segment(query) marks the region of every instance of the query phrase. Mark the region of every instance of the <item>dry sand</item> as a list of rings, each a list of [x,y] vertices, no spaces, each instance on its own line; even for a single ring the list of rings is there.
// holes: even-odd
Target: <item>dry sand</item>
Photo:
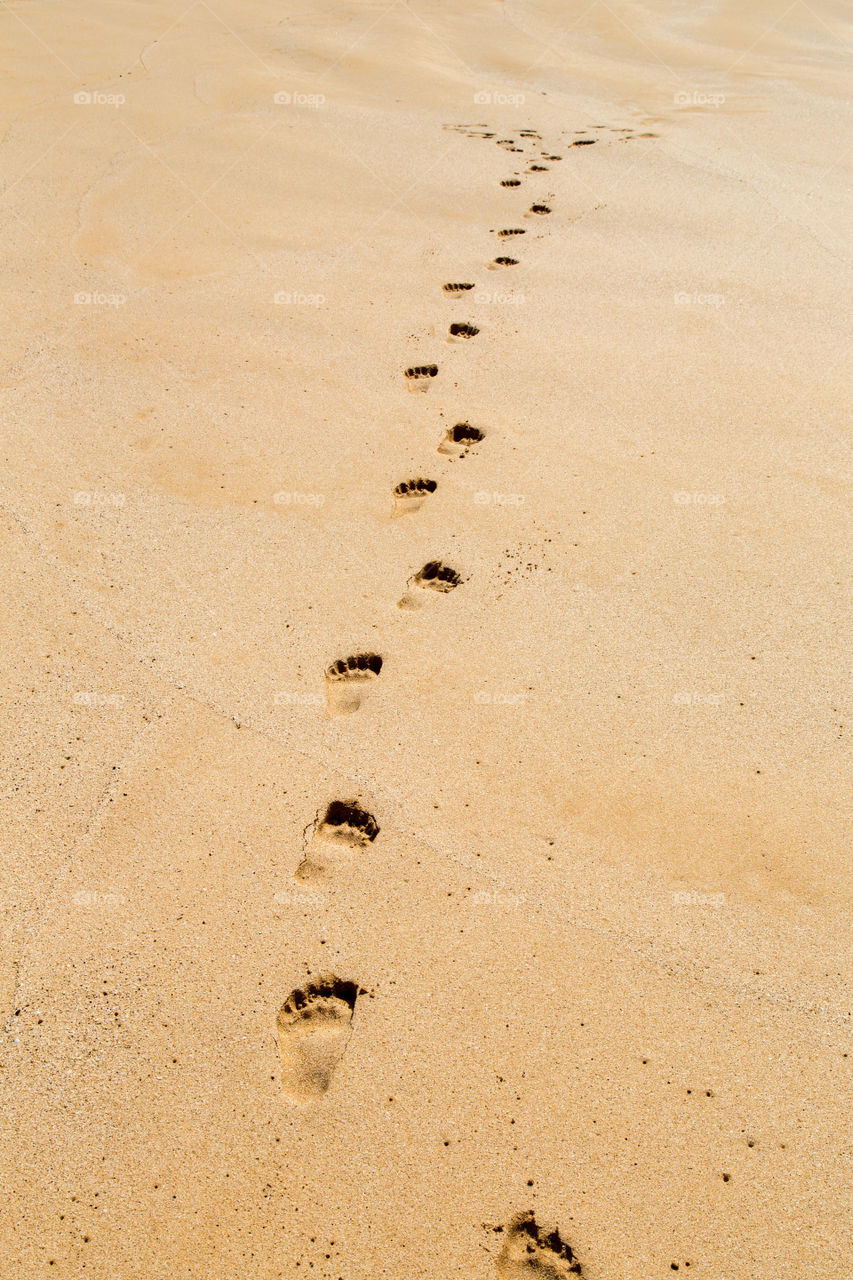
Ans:
[[[4,5],[4,586],[3,1135],[2,1280],[277,1280],[561,1280],[580,1264],[587,1280],[833,1280],[849,1276],[849,761],[844,706],[851,457],[846,429],[851,11],[836,0],[701,4],[469,3],[11,3]],[[483,439],[447,440],[465,422]]]

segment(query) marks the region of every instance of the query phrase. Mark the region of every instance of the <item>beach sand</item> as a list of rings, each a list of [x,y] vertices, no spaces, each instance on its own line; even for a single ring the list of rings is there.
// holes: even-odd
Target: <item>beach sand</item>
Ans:
[[[15,1],[4,7],[3,170],[4,735],[2,1280],[322,1280],[560,1280],[577,1272],[591,1280],[789,1280],[849,1277],[849,722],[849,421],[850,11],[840,3],[571,3],[152,4]]]

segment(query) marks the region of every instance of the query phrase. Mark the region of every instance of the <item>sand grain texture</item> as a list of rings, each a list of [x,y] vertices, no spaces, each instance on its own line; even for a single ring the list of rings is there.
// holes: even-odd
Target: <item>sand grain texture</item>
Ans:
[[[806,5],[506,3],[131,5],[24,0],[4,7],[3,168],[3,640],[2,1078],[2,1280],[401,1280],[659,1280],[845,1280],[849,1275],[849,648],[849,520],[850,10],[835,0]]]

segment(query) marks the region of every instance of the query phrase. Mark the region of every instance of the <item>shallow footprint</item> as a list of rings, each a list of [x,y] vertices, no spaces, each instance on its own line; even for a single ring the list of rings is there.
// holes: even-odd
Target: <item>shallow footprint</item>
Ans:
[[[382,668],[383,660],[379,655],[372,653],[363,653],[338,660],[326,670],[326,682],[328,709],[329,715],[340,715],[351,714],[358,710],[370,684],[377,678]]]
[[[426,598],[428,593],[447,593],[462,583],[461,576],[453,569],[439,561],[430,561],[409,580],[407,592],[398,603],[399,608],[409,610],[419,608]]]
[[[429,385],[430,380],[438,374],[438,365],[411,366],[404,371],[410,391],[426,391]]]
[[[335,1070],[347,1046],[357,997],[363,993],[356,983],[343,980],[332,974],[324,974],[290,993],[278,1014],[276,1024],[279,1053],[282,1091],[293,1101],[305,1104],[322,1098],[328,1090]]]
[[[373,815],[361,807],[356,799],[343,801],[337,800],[329,804],[323,818],[316,820],[309,845],[295,873],[297,879],[301,881],[316,881],[324,879],[329,859],[342,849],[351,851],[367,848],[377,837],[379,828]]]
[[[547,1233],[537,1226],[533,1212],[528,1211],[515,1216],[507,1228],[504,1245],[496,1261],[497,1280],[566,1280],[570,1276],[581,1275],[581,1266],[575,1257],[570,1246],[562,1240],[558,1230]]]
[[[394,502],[393,516],[399,516],[417,511],[423,504],[427,496],[435,492],[437,488],[437,482],[430,479],[418,478],[402,482],[395,487],[393,496]]]
[[[484,434],[479,428],[473,427],[466,422],[456,424],[448,430],[438,449],[439,453],[458,459],[464,457],[472,446],[484,439]]]

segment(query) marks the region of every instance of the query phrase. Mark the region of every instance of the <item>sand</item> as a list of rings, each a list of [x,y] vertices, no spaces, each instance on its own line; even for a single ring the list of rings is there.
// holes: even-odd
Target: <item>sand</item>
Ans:
[[[112,4],[12,0],[4,9],[3,655],[4,732],[2,1280],[274,1280],[311,1274],[323,1280],[657,1280],[790,1280],[849,1277],[849,729],[843,708],[849,665],[849,418],[850,13],[840,2],[588,5],[584,3]]]

